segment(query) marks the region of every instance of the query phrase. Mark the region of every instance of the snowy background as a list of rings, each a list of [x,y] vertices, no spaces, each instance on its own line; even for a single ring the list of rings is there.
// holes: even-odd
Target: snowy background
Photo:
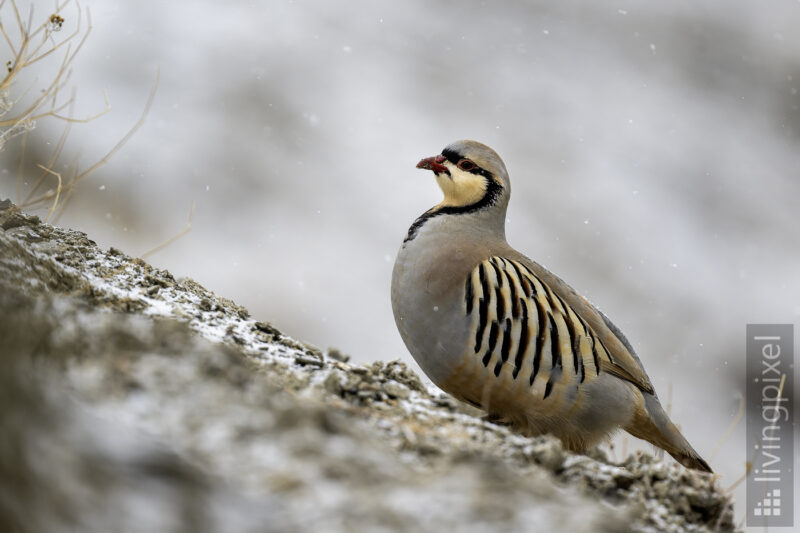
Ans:
[[[196,204],[191,233],[148,259],[178,276],[189,276],[291,334],[324,348],[333,345],[360,361],[410,359],[394,326],[388,295],[393,258],[410,223],[441,196],[430,174],[413,167],[455,139],[472,138],[493,146],[507,162],[513,189],[507,224],[510,244],[550,268],[604,310],[633,341],[663,401],[695,447],[731,485],[744,472],[744,427],[740,423],[716,455],[712,454],[738,409],[743,386],[745,324],[755,322],[800,322],[800,216],[800,2],[516,2],[398,2],[85,0],[95,28],[74,66],[80,116],[103,109],[102,89],[108,90],[113,110],[102,118],[73,128],[63,160],[89,164],[109,150],[138,118],[158,69],[161,77],[156,99],[143,128],[109,163],[84,182],[60,224],[85,231],[98,242],[138,256],[183,228],[192,202]],[[0,155],[0,196],[15,196],[16,146],[10,143]],[[61,127],[43,121],[28,141],[29,154],[44,160]]]

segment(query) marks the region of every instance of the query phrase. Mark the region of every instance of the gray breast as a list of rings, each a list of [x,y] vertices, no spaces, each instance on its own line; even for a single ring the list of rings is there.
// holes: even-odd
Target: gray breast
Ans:
[[[394,266],[391,293],[392,306],[397,327],[409,351],[426,374],[437,384],[447,379],[467,347],[471,320],[464,312],[465,283],[473,268],[488,255],[488,250],[484,247],[455,237],[452,227],[453,217],[433,217],[418,229],[414,238],[403,243]]]

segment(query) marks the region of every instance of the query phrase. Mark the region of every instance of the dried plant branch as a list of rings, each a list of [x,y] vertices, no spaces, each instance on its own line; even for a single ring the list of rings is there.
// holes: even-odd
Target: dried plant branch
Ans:
[[[52,168],[58,159],[62,151],[67,138],[72,126],[72,122],[67,122],[52,155],[47,164],[47,168]],[[45,173],[43,171],[40,175],[25,200],[26,205],[27,204],[40,187],[45,177]]]
[[[157,91],[160,74],[157,70],[154,82],[144,108],[140,117],[134,125],[113,148],[100,159],[85,170],[73,177],[70,181],[68,185],[70,193],[63,203],[61,209],[56,219],[58,220],[66,207],[76,185],[96,170],[107,163],[115,153],[119,151],[133,136],[142,126],[148,114],[154,100]]]
[[[76,28],[72,33],[57,43],[53,41],[53,46],[40,54],[39,53],[42,47],[47,43],[48,39],[52,39],[53,31],[49,31],[44,34],[42,41],[37,48],[29,54],[30,58],[26,61],[28,66],[33,64],[45,58],[55,52],[65,44],[70,42],[81,33],[81,11],[78,7],[77,16]],[[69,1],[67,0],[47,19],[51,22],[56,17],[60,17],[59,14]],[[90,13],[87,9],[87,18],[89,23],[89,27],[82,41],[87,39],[92,27],[91,22]],[[38,28],[36,33],[46,28],[48,23],[46,23]],[[32,34],[31,39],[35,38],[35,34]],[[61,20],[63,24],[63,18]]]
[[[72,124],[90,122],[112,110],[107,92],[103,90],[104,108],[100,111],[80,118],[74,115],[76,96],[74,89],[66,100],[61,96],[71,77],[71,66],[92,31],[91,12],[86,8],[85,13],[77,0],[57,0],[54,12],[34,25],[34,8],[29,9],[27,21],[23,19],[16,0],[0,0],[0,31],[13,59],[6,64],[6,72],[0,79],[0,152],[8,140],[22,134],[20,157],[17,176],[17,203],[24,208],[49,207],[47,219],[55,221],[60,218],[80,182],[107,162],[141,127],[152,104],[158,84],[158,73],[141,116],[131,129],[102,157],[82,171],[75,159],[63,174],[54,170],[63,152]],[[63,122],[64,127],[58,142],[46,163],[36,165],[40,170],[29,186],[24,183],[25,157],[29,133],[41,119],[51,119]],[[35,77],[20,94],[12,96],[12,90],[22,79],[20,74],[31,66],[45,60],[52,62],[52,74],[43,84]],[[65,23],[64,11],[71,3],[74,7],[73,28],[63,39],[56,36]],[[49,174],[58,177],[57,191],[40,192]],[[12,12],[13,17],[5,17],[5,21],[12,20],[11,29],[4,23],[3,14]],[[57,60],[55,54],[62,54]]]
[[[123,145],[127,143],[130,139],[143,124],[148,114],[154,100],[158,85],[161,72],[157,71],[154,82],[142,113],[139,119],[123,138],[102,158],[88,169],[76,177],[75,181],[78,181],[106,163]]]
[[[155,247],[147,251],[140,256],[143,259],[167,247],[189,232],[192,227],[192,220],[195,207],[194,201],[192,201],[188,220],[186,226],[179,232]]]
[[[70,201],[76,189],[70,186],[65,192],[65,197],[56,215],[52,220],[52,224],[57,224],[64,212],[67,205]],[[77,158],[71,162],[71,163],[66,174],[71,177],[66,181],[71,182],[77,174],[79,165]]]
[[[58,184],[53,203],[48,212],[45,222],[49,220],[56,208],[61,193],[62,187],[62,181],[61,174],[50,169],[38,163],[37,166],[47,173],[56,177],[58,181]]]
[[[57,112],[63,109],[72,102],[71,100],[65,103],[57,109],[48,114],[65,122],[78,123],[85,123],[90,122],[104,115],[111,110],[111,107],[107,92],[103,91],[106,106],[103,110],[99,112],[84,118],[78,118],[61,115]]]
[[[17,172],[16,195],[16,199],[18,204],[22,196],[23,174],[27,145],[27,141],[29,132],[26,131],[23,135],[20,148],[18,166]]]
[[[7,44],[12,51],[12,55],[16,57],[18,54],[17,50],[5,29],[4,25],[2,24],[2,20],[0,20],[0,32],[2,32]],[[5,2],[4,0],[0,5],[1,10]]]
[[[731,423],[725,432],[719,440],[709,458],[709,461],[713,460],[719,451],[743,416],[745,409],[745,403],[744,396],[740,396],[740,405]]]
[[[101,112],[84,119],[80,119],[59,114],[56,109],[63,109],[63,104],[58,104],[58,94],[69,75],[69,68],[91,33],[92,28],[90,12],[86,10],[87,26],[85,32],[82,28],[83,11],[75,0],[77,19],[75,31],[56,43],[52,35],[61,29],[64,19],[60,14],[72,0],[66,0],[56,6],[56,11],[31,32],[32,23],[23,24],[15,0],[10,0],[10,4],[14,12],[21,41],[17,48],[0,20],[0,29],[14,57],[8,62],[6,75],[0,82],[0,95],[4,100],[10,88],[22,71],[66,46],[66,51],[59,67],[53,79],[30,104],[10,117],[0,121],[0,128],[6,128],[0,138],[0,142],[21,123],[48,117],[66,121],[89,121],[111,109],[106,97],[106,109]],[[3,101],[4,115],[15,108],[20,99],[12,101]],[[41,42],[34,44],[37,36],[41,36]],[[76,46],[72,43],[80,37]],[[31,8],[31,21],[34,12]],[[50,47],[44,47],[50,42]]]

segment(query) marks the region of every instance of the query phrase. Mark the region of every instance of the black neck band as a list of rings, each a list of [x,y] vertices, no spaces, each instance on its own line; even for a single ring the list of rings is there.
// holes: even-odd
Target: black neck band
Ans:
[[[484,176],[487,186],[486,191],[482,197],[475,203],[463,206],[454,206],[434,207],[427,211],[415,220],[409,229],[406,237],[403,242],[405,243],[414,239],[423,225],[431,218],[441,215],[455,215],[471,213],[488,207],[494,204],[497,200],[502,190],[502,186],[497,183],[493,177],[489,174]]]

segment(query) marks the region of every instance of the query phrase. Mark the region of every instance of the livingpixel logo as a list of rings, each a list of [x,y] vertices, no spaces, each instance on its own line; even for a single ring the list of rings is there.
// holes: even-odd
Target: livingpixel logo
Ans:
[[[793,503],[794,499],[794,462],[793,403],[794,385],[793,380],[794,366],[793,355],[794,337],[792,324],[749,324],[746,329],[747,333],[746,356],[746,428],[747,460],[751,462],[751,470],[746,483],[746,526],[790,527],[794,525]]]

